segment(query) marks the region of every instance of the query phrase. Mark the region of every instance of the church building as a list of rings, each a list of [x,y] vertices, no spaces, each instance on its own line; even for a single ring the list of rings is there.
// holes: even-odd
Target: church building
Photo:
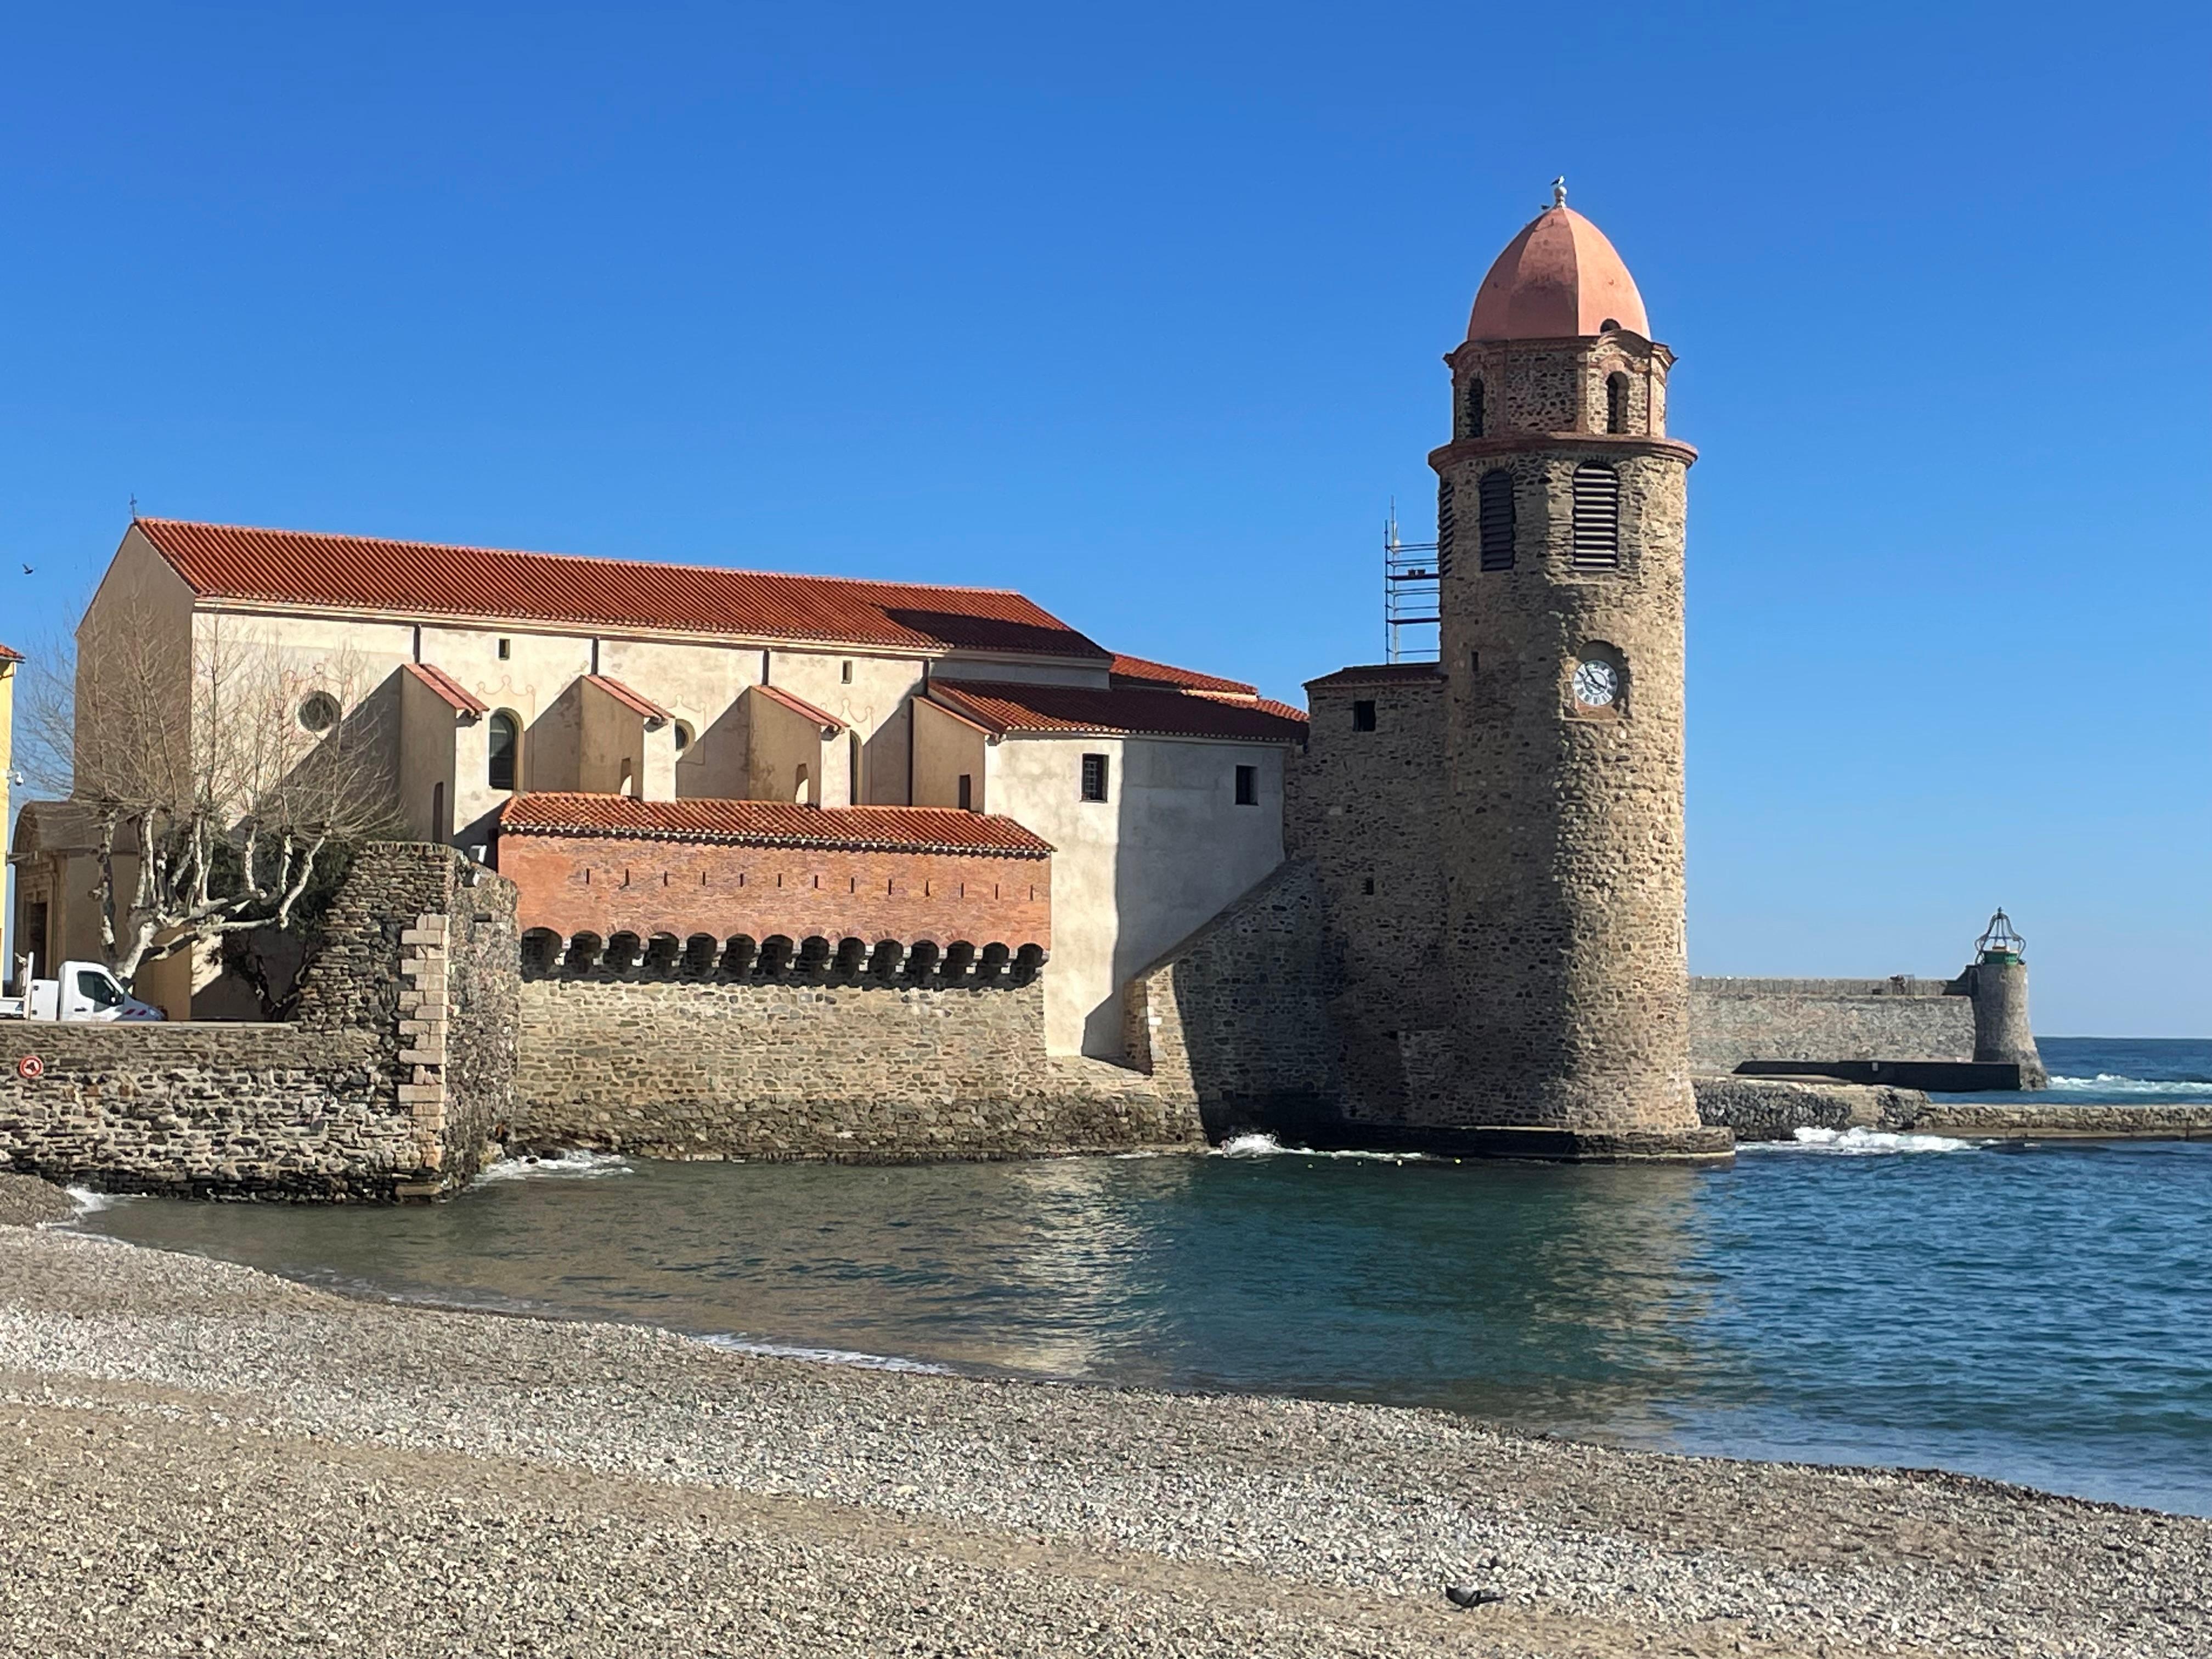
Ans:
[[[1121,983],[1267,875],[1281,861],[1284,767],[1305,733],[1302,711],[1261,698],[1253,685],[1112,653],[1016,592],[653,563],[140,518],[132,521],[78,629],[79,793],[88,785],[88,711],[168,705],[191,725],[277,718],[311,737],[345,729],[373,762],[393,835],[457,845],[521,880],[521,923],[541,953],[666,949],[699,937],[872,951],[884,943],[1042,961],[1051,1051],[1120,1058]],[[18,939],[40,965],[98,954],[87,819],[76,803],[30,803],[17,836]],[[140,991],[178,1016],[215,1012],[210,968],[179,958],[150,965]],[[250,678],[257,695],[220,701],[185,684],[186,673]],[[154,673],[161,693],[112,682]]]

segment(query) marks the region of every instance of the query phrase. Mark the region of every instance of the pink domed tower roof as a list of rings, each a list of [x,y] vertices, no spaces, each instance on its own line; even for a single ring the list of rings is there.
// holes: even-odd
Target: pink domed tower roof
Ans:
[[[1607,322],[1649,338],[1650,331],[1638,286],[1610,242],[1590,221],[1565,206],[1564,185],[1554,185],[1554,204],[1527,225],[1498,258],[1478,289],[1468,333],[1470,340],[1502,340],[1596,336]]]

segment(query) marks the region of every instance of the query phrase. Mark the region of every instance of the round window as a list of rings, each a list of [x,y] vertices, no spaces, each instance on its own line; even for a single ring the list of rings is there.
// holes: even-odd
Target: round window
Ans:
[[[297,710],[297,717],[302,728],[311,733],[319,734],[326,732],[337,723],[342,712],[337,699],[326,692],[316,691],[303,699]]]
[[[694,739],[694,730],[687,722],[678,720],[674,723],[673,732],[674,749],[680,754],[688,748]]]

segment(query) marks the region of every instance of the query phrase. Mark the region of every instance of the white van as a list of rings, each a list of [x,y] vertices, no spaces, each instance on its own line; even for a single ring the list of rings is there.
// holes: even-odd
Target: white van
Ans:
[[[72,1022],[139,1023],[161,1021],[167,1018],[161,1009],[132,997],[103,965],[90,962],[70,961],[63,963],[58,978],[31,980],[28,997],[0,997],[0,1019],[9,1018]]]

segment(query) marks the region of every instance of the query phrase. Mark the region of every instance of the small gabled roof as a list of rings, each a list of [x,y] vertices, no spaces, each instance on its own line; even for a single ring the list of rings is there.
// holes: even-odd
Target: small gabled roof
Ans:
[[[780,688],[762,683],[751,688],[754,691],[827,729],[843,730],[845,724],[841,719]]]
[[[604,675],[592,674],[583,677],[584,683],[595,688],[649,721],[665,722],[672,718],[668,711],[618,680]]]
[[[1258,695],[1255,685],[1117,653],[1110,664],[1110,677],[1115,684],[1197,691],[1249,698]]]
[[[1304,683],[1309,691],[1319,689],[1334,689],[1354,686],[1441,681],[1442,674],[1439,665],[1431,662],[1352,665]]]
[[[19,662],[24,659],[21,654],[3,644],[0,644],[0,660]]]
[[[489,705],[478,699],[458,681],[441,669],[427,664],[408,663],[402,669],[424,685],[459,713],[472,716],[479,716],[488,712]]]
[[[501,834],[681,841],[836,850],[963,854],[1031,859],[1048,858],[1053,847],[1012,818],[945,808],[895,806],[820,807],[790,802],[703,799],[648,801],[617,794],[538,792],[513,795],[500,811]]]
[[[1051,732],[1174,736],[1271,743],[1297,743],[1306,736],[1304,714],[1280,704],[1262,705],[1219,696],[1145,687],[1120,686],[1107,688],[986,682],[952,682],[933,678],[930,683],[930,698],[994,732]]]
[[[1107,661],[1111,654],[1017,592],[1003,590],[781,574],[143,518],[132,525],[199,597],[390,614],[444,616],[935,651],[958,649]]]

